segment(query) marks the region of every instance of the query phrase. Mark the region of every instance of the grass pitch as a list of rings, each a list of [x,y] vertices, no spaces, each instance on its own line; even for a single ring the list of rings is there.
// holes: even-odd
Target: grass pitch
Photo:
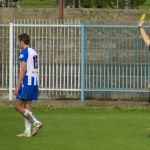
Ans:
[[[58,2],[57,1],[45,0],[21,0],[19,4],[21,7],[28,8],[28,7],[32,8],[36,7],[34,8],[54,8],[58,7]]]
[[[44,126],[35,137],[27,138],[19,138],[15,135],[24,129],[24,121],[21,115],[15,112],[12,108],[0,107],[0,150],[63,150],[150,150],[150,138],[147,137],[150,132],[148,129],[150,126],[150,113],[147,109],[141,110],[121,110],[115,109],[93,108],[62,108],[64,109],[56,108],[49,109],[47,108],[39,108],[33,111],[39,119],[43,122]]]

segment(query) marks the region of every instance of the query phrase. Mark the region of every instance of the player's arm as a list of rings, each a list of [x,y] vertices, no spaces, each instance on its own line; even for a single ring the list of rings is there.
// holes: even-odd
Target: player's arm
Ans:
[[[21,69],[19,75],[18,81],[16,86],[20,86],[20,84],[21,84],[23,79],[26,72],[27,63],[23,61],[22,63],[21,61]]]
[[[139,27],[142,37],[144,41],[149,48],[150,45],[150,41],[149,37],[145,31],[144,28],[144,21],[139,21]]]
[[[143,38],[143,39],[147,46],[150,46],[150,41],[149,37],[145,31],[143,27],[141,28],[140,29],[141,34]]]
[[[27,63],[23,61],[22,63],[21,61],[21,69],[19,74],[18,81],[15,88],[15,94],[17,97],[18,93],[18,92],[20,85],[21,84],[25,74],[26,73]]]

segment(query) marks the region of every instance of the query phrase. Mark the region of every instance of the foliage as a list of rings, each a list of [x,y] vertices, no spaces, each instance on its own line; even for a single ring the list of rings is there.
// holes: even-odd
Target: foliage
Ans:
[[[131,0],[131,4],[132,8],[138,8],[139,6],[144,4],[146,0]]]
[[[146,1],[147,0],[66,0],[65,2],[66,6],[74,7],[74,5],[77,9],[78,7],[89,8],[117,8],[117,6],[118,4],[118,8],[124,9],[125,8],[138,8],[139,5],[143,5]]]

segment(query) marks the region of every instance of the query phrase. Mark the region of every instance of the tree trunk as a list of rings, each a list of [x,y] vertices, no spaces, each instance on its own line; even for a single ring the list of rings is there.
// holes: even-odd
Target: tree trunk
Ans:
[[[80,6],[80,0],[75,0],[75,8],[79,8]]]
[[[126,9],[130,9],[131,7],[130,0],[124,0],[124,8]]]

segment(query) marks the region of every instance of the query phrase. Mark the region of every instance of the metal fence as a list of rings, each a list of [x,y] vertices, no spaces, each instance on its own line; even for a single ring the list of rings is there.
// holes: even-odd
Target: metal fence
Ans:
[[[148,82],[149,84],[150,78],[150,70],[149,66],[150,60],[149,50],[145,45],[141,37],[137,26],[125,25],[84,25],[82,33],[82,37],[84,37],[82,43],[84,51],[82,55],[82,58],[84,65],[82,65],[83,75],[81,91],[83,92],[82,99],[84,99],[84,91],[91,91],[92,93],[97,91],[100,92],[134,92],[132,93],[141,92],[148,92],[147,87]]]
[[[13,80],[12,87],[14,87],[18,78],[19,65],[18,60],[18,54],[19,52],[16,43],[17,39],[16,38],[19,34],[24,33],[28,33],[31,38],[31,47],[37,50],[40,57],[40,71],[39,80],[41,95],[57,95],[61,96],[78,95],[79,97],[80,85],[80,67],[81,61],[80,63],[81,43],[81,37],[80,24],[78,20],[76,22],[68,21],[64,22],[64,24],[60,24],[58,20],[56,24],[56,22],[48,21],[41,20],[39,21],[35,21],[30,24],[25,24],[28,22],[17,23],[17,21],[11,26],[12,28],[13,41],[12,45],[13,53],[12,51],[13,58],[13,62],[9,65],[13,64],[12,78]],[[10,91],[11,93],[11,86]]]
[[[33,21],[16,21],[8,26],[1,25],[0,32],[0,54],[2,59],[0,61],[0,90],[9,90],[9,99],[12,99],[12,90],[15,86],[18,77],[19,67],[19,62],[18,58],[19,52],[18,48],[16,44],[18,35],[22,33],[28,33],[31,38],[31,46],[38,51],[40,58],[40,73],[39,77],[40,85],[40,93],[41,97],[46,96],[72,97],[77,97],[81,96],[82,101],[97,92],[106,94],[119,93],[148,93],[147,86],[150,78],[149,57],[149,51],[143,42],[143,41],[136,26],[122,25],[85,25],[80,23],[80,21],[72,22],[68,21],[61,24],[59,21],[55,22],[45,20],[41,21],[31,20]],[[146,29],[149,33],[149,28],[147,25]]]
[[[9,26],[7,25],[0,25],[0,59],[1,57],[0,62],[0,90],[2,91],[8,89],[9,85]]]

